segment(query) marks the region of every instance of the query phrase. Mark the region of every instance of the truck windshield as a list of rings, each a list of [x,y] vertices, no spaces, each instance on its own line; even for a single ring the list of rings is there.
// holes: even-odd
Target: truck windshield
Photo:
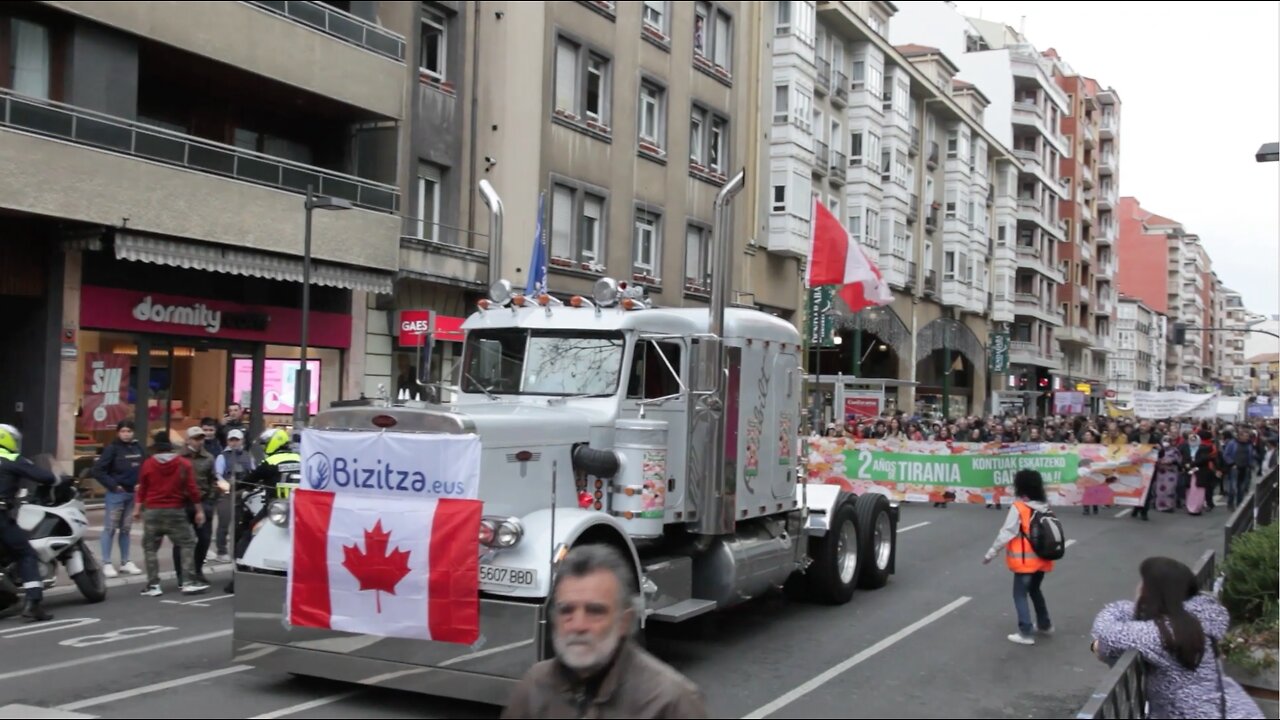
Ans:
[[[608,396],[615,392],[620,379],[625,345],[621,332],[537,331],[518,329],[474,331],[467,336],[461,385],[463,392],[566,396]]]

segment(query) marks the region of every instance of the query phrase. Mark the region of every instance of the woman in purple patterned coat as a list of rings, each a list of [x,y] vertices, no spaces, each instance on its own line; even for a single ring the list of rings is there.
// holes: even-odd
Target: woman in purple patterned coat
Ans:
[[[1223,673],[1217,647],[1228,629],[1228,613],[1212,596],[1199,593],[1194,573],[1184,564],[1169,558],[1151,557],[1141,563],[1137,602],[1121,601],[1111,603],[1099,613],[1093,624],[1094,652],[1102,659],[1115,659],[1131,648],[1139,651],[1148,668],[1147,693],[1151,718],[1263,718],[1261,711],[1235,680]]]

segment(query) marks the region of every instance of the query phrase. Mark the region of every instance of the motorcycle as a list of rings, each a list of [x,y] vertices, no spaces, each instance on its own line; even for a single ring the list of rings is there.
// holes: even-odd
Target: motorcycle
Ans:
[[[24,483],[17,496],[19,507],[15,518],[18,525],[29,534],[31,546],[37,556],[41,579],[46,590],[55,585],[59,565],[63,566],[88,603],[103,602],[107,593],[106,580],[100,563],[84,540],[89,524],[79,490],[65,477],[62,482],[55,486]],[[16,560],[0,545],[0,610],[17,602],[23,593]]]

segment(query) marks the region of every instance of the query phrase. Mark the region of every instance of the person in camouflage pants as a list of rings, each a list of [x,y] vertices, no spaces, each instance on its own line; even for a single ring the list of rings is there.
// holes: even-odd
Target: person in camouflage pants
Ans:
[[[208,589],[208,585],[196,579],[194,557],[196,534],[186,509],[189,505],[195,508],[194,527],[203,526],[206,520],[192,462],[174,453],[166,431],[156,433],[152,455],[142,465],[136,492],[135,521],[141,516],[144,520],[143,548],[148,579],[148,584],[141,594],[145,596],[157,596],[162,594],[160,586],[158,552],[162,540],[167,537],[179,548],[182,577],[181,591],[186,594],[202,593]]]

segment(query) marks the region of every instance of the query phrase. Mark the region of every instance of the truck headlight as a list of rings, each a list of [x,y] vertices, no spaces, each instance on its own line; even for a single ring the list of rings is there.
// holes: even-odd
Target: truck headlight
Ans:
[[[274,524],[279,527],[287,527],[289,520],[290,510],[288,500],[275,499],[269,503],[267,511],[268,519]]]
[[[479,531],[480,544],[491,548],[506,549],[516,546],[523,536],[523,527],[518,519],[511,517],[503,517],[487,516],[482,519]]]

